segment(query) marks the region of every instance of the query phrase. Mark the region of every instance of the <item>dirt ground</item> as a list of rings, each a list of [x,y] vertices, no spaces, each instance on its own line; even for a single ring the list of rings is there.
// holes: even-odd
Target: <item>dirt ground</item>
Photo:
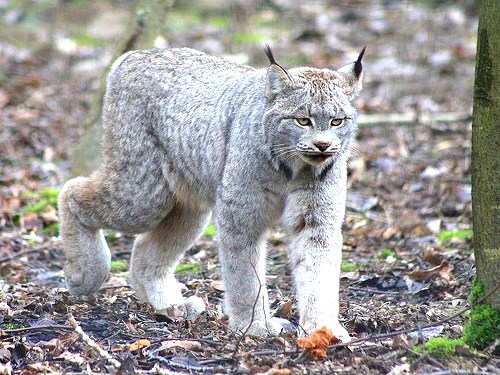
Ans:
[[[195,294],[205,299],[208,309],[194,322],[175,322],[154,313],[150,306],[137,300],[127,282],[127,266],[134,237],[108,231],[114,261],[113,272],[105,285],[92,297],[72,297],[65,288],[63,271],[64,255],[57,229],[58,218],[53,196],[70,175],[71,155],[81,134],[100,77],[128,20],[128,2],[48,2],[0,1],[0,374],[76,373],[301,374],[499,374],[500,359],[498,343],[478,352],[461,345],[448,357],[435,356],[420,345],[435,336],[460,337],[467,318],[468,294],[475,271],[471,225],[470,149],[472,100],[477,14],[474,2],[405,2],[369,0],[338,5],[281,0],[246,6],[236,2],[226,10],[199,0],[196,10],[176,5],[162,41],[170,46],[189,46],[220,55],[228,55],[256,66],[266,66],[261,46],[270,42],[281,65],[339,66],[353,60],[361,48],[366,45],[364,93],[356,100],[361,114],[358,141],[350,164],[348,209],[344,226],[343,270],[341,281],[341,320],[357,342],[350,347],[331,345],[326,359],[316,360],[297,346],[295,333],[266,339],[236,336],[228,327],[221,308],[223,290],[216,252],[217,234],[207,233],[187,254],[177,272],[186,296]],[[287,256],[286,234],[277,227],[269,239],[269,286],[271,303],[276,315],[295,322],[297,317]]]

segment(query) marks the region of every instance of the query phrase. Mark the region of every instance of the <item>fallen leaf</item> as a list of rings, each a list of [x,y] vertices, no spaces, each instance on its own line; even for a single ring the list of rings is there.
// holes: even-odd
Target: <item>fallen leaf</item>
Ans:
[[[292,374],[292,370],[287,368],[283,369],[272,368],[266,372],[265,375],[288,375]]]
[[[419,281],[424,281],[435,275],[439,275],[445,279],[451,280],[454,278],[451,274],[452,267],[447,264],[444,260],[441,264],[430,269],[426,270],[417,270],[412,272],[407,275],[411,279]]]
[[[174,347],[178,347],[183,348],[187,350],[201,350],[202,346],[200,342],[191,340],[169,340],[167,341],[162,341],[161,343],[163,348],[168,349]]]
[[[331,343],[335,344],[341,342],[333,334],[331,330],[324,326],[313,332],[310,336],[306,337],[301,337],[297,339],[297,345],[305,350],[310,352],[311,356],[316,360],[326,358],[327,354],[326,351],[328,347]]]
[[[184,312],[174,305],[172,305],[165,309],[158,311],[157,310],[157,314],[165,316],[173,321],[180,321],[184,320]]]
[[[286,318],[290,316],[292,309],[292,301],[290,300],[281,304],[276,311],[275,316],[283,318]]]
[[[410,374],[410,365],[408,364],[403,364],[401,365],[397,365],[391,369],[391,371],[386,375],[399,375]]]
[[[116,353],[125,350],[131,351],[132,352],[137,351],[141,349],[150,345],[151,344],[149,340],[147,339],[140,339],[136,341],[122,346],[117,347],[112,349],[112,352]]]
[[[136,351],[145,347],[149,346],[152,343],[147,339],[140,339],[130,344],[127,344],[126,347],[129,351]]]
[[[72,353],[68,351],[64,351],[60,356],[53,358],[56,359],[61,359],[64,361],[66,361],[74,363],[78,365],[81,365],[86,361],[80,354],[76,353]]]
[[[222,281],[218,280],[214,280],[210,283],[210,287],[218,291],[225,291],[224,283]]]
[[[414,337],[415,336],[410,336],[403,334],[402,334],[393,338],[391,345],[392,348],[402,348],[410,350],[417,344],[418,344],[418,336]]]
[[[59,219],[57,215],[57,211],[52,205],[48,205],[40,214],[40,216],[46,225],[47,224],[51,224],[55,223],[59,221]]]

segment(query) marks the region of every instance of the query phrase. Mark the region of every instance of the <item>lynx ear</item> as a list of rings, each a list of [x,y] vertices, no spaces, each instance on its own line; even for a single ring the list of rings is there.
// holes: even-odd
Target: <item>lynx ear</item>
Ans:
[[[267,75],[266,96],[268,100],[272,100],[278,95],[291,89],[294,87],[292,78],[285,69],[278,64],[274,58],[271,48],[267,45],[265,49],[265,52],[270,62],[270,67],[268,68]]]
[[[366,49],[366,45],[360,53],[356,61],[350,64],[344,66],[337,70],[342,74],[344,78],[344,83],[343,88],[345,93],[352,98],[362,89],[362,82],[363,74],[362,59]]]

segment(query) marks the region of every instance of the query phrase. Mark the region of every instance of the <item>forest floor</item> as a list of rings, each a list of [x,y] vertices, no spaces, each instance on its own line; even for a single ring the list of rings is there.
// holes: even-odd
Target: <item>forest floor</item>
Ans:
[[[195,294],[206,300],[208,310],[193,322],[175,322],[156,314],[150,306],[137,300],[127,282],[127,267],[134,238],[121,233],[107,232],[113,256],[113,270],[105,285],[92,297],[74,297],[66,291],[62,269],[65,261],[58,229],[56,199],[58,190],[70,176],[72,151],[81,134],[101,75],[117,41],[106,37],[121,35],[128,12],[123,2],[70,2],[43,2],[30,8],[25,1],[0,2],[0,374],[73,373],[130,373],[353,374],[499,374],[500,354],[498,343],[478,352],[460,344],[448,353],[430,351],[422,344],[434,336],[460,337],[467,318],[468,296],[475,271],[471,223],[470,152],[472,93],[477,13],[461,3],[401,2],[358,1],[356,6],[301,5],[293,1],[269,2],[266,8],[234,8],[230,17],[220,9],[172,9],[172,23],[165,33],[170,46],[188,46],[248,60],[252,65],[266,66],[261,46],[269,40],[281,65],[339,66],[354,59],[361,47],[367,43],[365,90],[357,102],[361,114],[357,150],[350,163],[348,208],[345,222],[341,291],[341,320],[356,341],[352,346],[329,347],[327,359],[315,360],[299,348],[294,333],[266,339],[236,336],[229,328],[221,307],[223,288],[216,253],[217,232],[211,229],[189,250],[177,271],[186,296]],[[294,322],[297,317],[287,257],[286,235],[276,228],[269,240],[269,296],[275,314]]]

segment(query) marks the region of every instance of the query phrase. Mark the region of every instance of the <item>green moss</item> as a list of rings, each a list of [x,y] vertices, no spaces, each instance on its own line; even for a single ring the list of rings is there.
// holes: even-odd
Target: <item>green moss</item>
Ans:
[[[205,228],[204,233],[204,235],[208,237],[213,238],[215,236],[216,232],[216,226],[214,224],[210,224]]]
[[[116,260],[111,262],[111,272],[117,273],[118,272],[123,272],[127,271],[128,267],[128,262],[125,260]]]
[[[359,264],[355,262],[351,262],[344,260],[343,259],[341,266],[341,271],[346,272],[352,272],[356,271],[360,269],[360,265]]]
[[[388,257],[394,257],[395,254],[393,250],[387,248],[383,248],[379,251],[378,258],[380,259],[384,259],[384,260]]]
[[[266,35],[261,34],[253,32],[254,33],[245,33],[241,32],[243,33],[236,33],[232,35],[232,42],[237,45],[242,44],[255,44],[263,42],[267,39]]]
[[[480,350],[485,348],[496,339],[500,337],[500,311],[492,308],[490,304],[485,302],[473,306],[469,321],[464,325],[464,334],[463,339],[465,343],[472,347]],[[477,303],[480,299],[484,297],[484,287],[474,278],[471,288],[470,297],[471,304]]]
[[[444,231],[437,235],[437,239],[442,242],[444,242],[452,239],[455,238],[463,240],[472,238],[473,237],[473,233],[472,229],[458,229],[460,230],[452,231]]]
[[[39,213],[43,211],[46,207],[51,206],[57,208],[57,204],[59,192],[59,189],[53,188],[45,188],[35,193],[24,193],[22,198],[28,197],[31,199],[36,200],[38,197],[38,201],[35,203],[27,206],[24,210],[25,213]]]
[[[199,265],[195,263],[181,263],[177,266],[176,271],[178,273],[184,272],[189,273],[196,273],[200,272],[201,268],[200,265]]]
[[[43,228],[42,233],[47,234],[54,235],[59,232],[60,226],[59,228],[59,223],[54,223]]]
[[[450,339],[446,337],[435,337],[430,339],[424,345],[427,352],[431,355],[441,359],[448,358],[452,357],[455,353],[455,348],[458,346],[463,346],[464,344],[463,339]]]
[[[60,189],[51,187],[49,187],[47,188],[41,189],[38,193],[41,198],[48,199],[56,200],[56,202],[59,195]]]

